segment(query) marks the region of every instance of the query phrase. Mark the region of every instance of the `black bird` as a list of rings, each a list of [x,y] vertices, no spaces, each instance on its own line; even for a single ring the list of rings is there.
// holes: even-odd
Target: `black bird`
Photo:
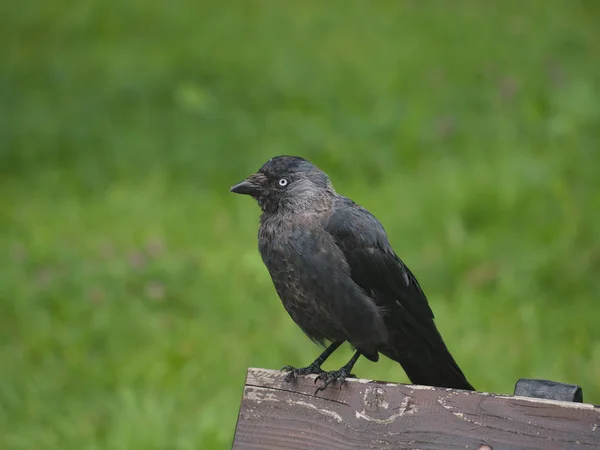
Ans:
[[[376,217],[350,199],[336,193],[327,175],[302,157],[278,156],[265,163],[259,171],[232,187],[231,192],[249,195],[256,199],[262,211],[258,235],[259,251],[285,308],[292,318],[308,337],[327,349],[306,368],[283,367],[287,371],[286,382],[292,381],[297,375],[317,374],[321,383],[317,391],[324,389],[333,381],[355,376],[350,372],[361,354],[376,363],[380,353],[400,363],[413,384],[474,390],[449,352],[434,322],[434,316],[425,295],[413,274],[394,252],[383,227]],[[350,361],[339,370],[324,372],[320,366],[344,342],[349,342],[356,351]]]

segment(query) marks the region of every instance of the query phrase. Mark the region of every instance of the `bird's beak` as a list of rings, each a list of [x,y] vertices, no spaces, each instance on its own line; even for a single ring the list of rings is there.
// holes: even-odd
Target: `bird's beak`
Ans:
[[[240,194],[249,195],[255,197],[259,196],[262,192],[263,186],[265,180],[263,175],[259,174],[253,174],[244,180],[238,183],[230,188],[230,192]]]

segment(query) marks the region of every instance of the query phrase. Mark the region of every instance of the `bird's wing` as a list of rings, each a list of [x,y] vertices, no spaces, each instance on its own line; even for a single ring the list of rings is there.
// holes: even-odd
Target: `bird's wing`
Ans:
[[[378,220],[366,210],[348,199],[340,198],[336,204],[335,211],[325,225],[325,229],[334,239],[336,244],[342,251],[350,268],[352,280],[365,291],[384,312],[384,320],[390,334],[390,341],[378,350],[382,353],[400,363],[413,383],[464,389],[473,389],[449,352],[434,322],[434,317],[424,294],[415,277],[394,252],[389,243],[385,230]]]
[[[337,245],[342,251],[350,267],[352,280],[358,285],[383,309],[397,311],[399,307],[406,314],[404,318],[417,322],[413,324],[416,329],[424,327],[423,331],[426,335],[434,316],[425,296],[415,277],[394,252],[389,242],[384,228],[375,216],[349,199],[342,197],[336,202],[335,210],[325,225],[325,229],[334,239]]]

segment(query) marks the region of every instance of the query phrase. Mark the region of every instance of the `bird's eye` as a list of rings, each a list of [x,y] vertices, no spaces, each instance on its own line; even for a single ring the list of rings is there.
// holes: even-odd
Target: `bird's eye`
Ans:
[[[278,183],[280,187],[284,187],[287,186],[288,182],[288,180],[284,178],[283,178],[279,180]]]

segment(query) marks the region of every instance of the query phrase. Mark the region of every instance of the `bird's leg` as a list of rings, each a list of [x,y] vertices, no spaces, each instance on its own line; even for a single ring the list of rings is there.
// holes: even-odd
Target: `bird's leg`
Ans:
[[[280,370],[288,372],[284,380],[284,381],[289,383],[293,380],[299,375],[317,374],[321,374],[325,372],[321,368],[321,366],[330,355],[340,346],[342,342],[334,342],[312,363],[308,366],[303,368],[296,368],[292,366],[285,366]]]
[[[353,367],[361,355],[360,351],[356,351],[353,356],[348,363],[338,370],[327,372],[321,372],[315,380],[315,384],[319,380],[323,381],[319,386],[315,392],[315,396],[319,391],[323,391],[331,382],[336,381],[343,383],[346,378],[356,378],[356,376],[351,373]]]

